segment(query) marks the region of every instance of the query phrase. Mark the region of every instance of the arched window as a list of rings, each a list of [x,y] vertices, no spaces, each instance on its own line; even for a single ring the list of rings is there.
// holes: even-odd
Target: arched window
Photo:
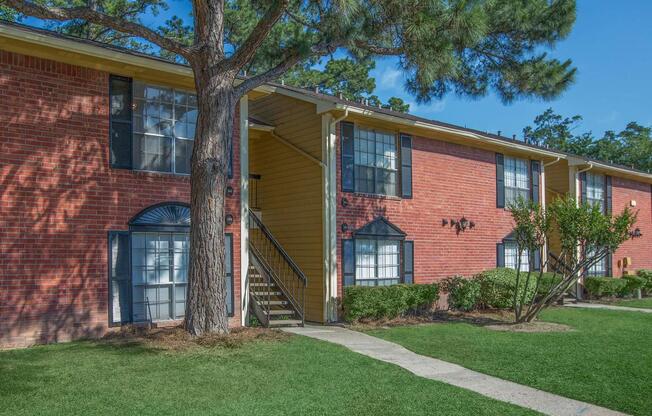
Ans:
[[[110,276],[110,324],[116,324],[131,322],[160,321],[182,319],[185,313],[189,260],[189,246],[190,208],[188,204],[172,202],[154,205],[143,210],[129,221],[129,231],[111,232],[109,236]],[[233,288],[232,235],[228,234],[226,238],[227,265],[228,313],[233,314]]]

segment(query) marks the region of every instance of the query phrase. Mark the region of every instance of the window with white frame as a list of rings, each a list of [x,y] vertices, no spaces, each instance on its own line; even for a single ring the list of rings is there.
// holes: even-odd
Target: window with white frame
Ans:
[[[134,232],[131,237],[132,255],[133,315],[133,321],[156,321],[178,319],[184,317],[189,259],[189,233],[153,232]]]
[[[603,213],[605,209],[605,198],[606,194],[605,189],[605,177],[604,175],[587,172],[586,175],[586,201],[589,205],[594,206],[598,206]]]
[[[504,242],[504,259],[506,268],[517,269],[517,262],[519,254],[518,249],[518,245],[514,242]],[[526,248],[521,252],[520,263],[520,270],[525,272],[529,271],[529,252]]]
[[[139,81],[134,81],[133,86],[133,164],[134,169],[185,174],[190,174],[190,162],[196,126],[197,112],[197,101],[194,93],[166,87],[149,85]]]
[[[364,239],[355,239],[355,263],[356,267],[355,282],[356,285],[370,286],[377,286],[397,284],[400,282],[400,241],[396,240]]]
[[[528,160],[511,157],[504,157],[504,175],[505,197],[505,204],[509,204],[518,200],[519,197],[528,200],[530,195],[530,184],[528,162]]]
[[[594,264],[586,269],[586,273],[588,277],[603,277],[608,276],[607,269],[607,258],[608,257],[604,256]],[[586,254],[587,258],[595,255],[595,249],[590,248],[586,250]]]
[[[393,196],[397,195],[397,147],[395,134],[362,128],[356,126],[354,140],[354,162],[355,192],[388,195]]]

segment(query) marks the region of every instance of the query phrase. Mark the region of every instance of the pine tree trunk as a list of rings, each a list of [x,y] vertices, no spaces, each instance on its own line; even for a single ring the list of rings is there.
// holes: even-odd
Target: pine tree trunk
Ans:
[[[225,273],[225,191],[227,183],[228,155],[233,129],[236,100],[234,96],[232,82],[228,77],[208,76],[200,70],[195,69],[195,78],[198,102],[198,119],[191,164],[191,210],[189,278],[185,319],[185,328],[191,334],[197,336],[207,333],[228,333],[227,292]]]

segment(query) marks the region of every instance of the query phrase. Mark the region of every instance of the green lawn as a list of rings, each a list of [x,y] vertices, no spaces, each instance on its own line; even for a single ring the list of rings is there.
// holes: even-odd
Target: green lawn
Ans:
[[[542,319],[572,326],[577,331],[548,333],[527,333],[499,332],[464,323],[446,323],[396,328],[371,331],[373,335],[396,342],[415,352],[453,362],[478,371],[562,395],[636,415],[649,415],[652,408],[652,314],[599,310],[556,308],[544,312]]]
[[[623,306],[639,308],[652,309],[652,298],[647,298],[643,299],[638,299],[620,300],[615,303],[615,304],[619,306]]]
[[[210,348],[181,352],[163,351],[141,346],[118,346],[99,343],[80,342],[0,352],[0,414],[10,415],[59,414],[73,415],[112,414],[169,415],[182,414],[243,415],[451,415],[531,415],[535,413],[441,383],[419,378],[397,367],[356,354],[341,347],[296,336],[284,341],[261,341],[247,344],[236,349]]]

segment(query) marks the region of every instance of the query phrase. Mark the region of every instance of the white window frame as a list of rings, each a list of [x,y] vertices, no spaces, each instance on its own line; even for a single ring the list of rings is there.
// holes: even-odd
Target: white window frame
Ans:
[[[516,270],[517,266],[518,252],[518,246],[516,241],[504,241],[504,263],[505,267]],[[520,272],[528,272],[530,269],[530,255],[529,250],[526,249],[525,248],[521,254]]]
[[[355,270],[355,285],[364,286],[380,286],[398,284],[402,282],[402,271],[401,273],[402,257],[401,240],[376,238],[356,238],[354,244],[355,248],[354,252]],[[367,254],[374,257],[369,262],[365,262],[358,256],[364,253],[359,252],[363,246],[371,246],[371,251]],[[385,276],[381,277],[382,271],[396,267],[396,276],[389,277]],[[380,253],[381,248],[392,246],[396,247],[396,253]],[[386,263],[387,257],[396,255],[396,263]],[[361,273],[365,270],[372,272],[370,273]]]
[[[531,174],[528,160],[509,156],[504,156],[504,172],[505,206],[507,206],[511,203],[516,202],[518,196],[522,196],[526,200],[530,200],[531,186]]]
[[[398,196],[399,192],[399,153],[398,139],[396,134],[386,131],[365,128],[357,125],[354,128],[353,149],[354,191],[360,193],[393,196]],[[362,189],[359,185],[359,168],[369,169],[373,170],[372,189]],[[394,176],[394,193],[386,193],[379,191],[379,182],[383,183],[386,187],[389,182],[379,181],[379,173],[387,173]],[[382,154],[378,154],[380,145],[381,147]],[[388,154],[386,146],[390,146]],[[369,149],[371,144],[374,149]],[[373,156],[373,160],[368,159]]]
[[[586,172],[586,202],[592,206],[598,205],[603,213],[605,211],[606,203],[606,176],[602,174],[597,174],[589,172]]]
[[[132,164],[133,170],[149,172],[165,173],[185,176],[189,176],[190,172],[186,173],[182,172],[177,172],[176,160],[177,140],[194,143],[194,137],[177,136],[176,131],[176,125],[180,120],[177,116],[177,109],[182,107],[188,110],[184,114],[194,110],[196,113],[198,110],[196,99],[196,94],[191,91],[153,84],[137,80],[134,80],[132,90],[132,100],[134,107],[132,114],[132,139],[134,150],[132,153]],[[141,87],[145,92],[149,88],[163,89],[169,91],[172,95],[172,101],[168,103],[171,107],[171,118],[166,120],[171,121],[170,131],[171,135],[148,132],[145,126],[147,116],[145,112],[145,108],[148,102],[147,97],[136,97],[136,91]],[[139,136],[146,136],[160,138],[171,141],[171,170],[140,169],[136,167],[136,158],[135,145],[139,140]],[[185,104],[176,104],[176,98],[177,94],[187,95]],[[138,104],[142,104],[142,113],[139,115],[135,108]],[[196,116],[193,123],[187,121],[184,123],[194,125],[196,130]],[[190,168],[190,160],[192,152],[188,153],[188,165]],[[142,119],[142,124],[137,122],[138,117]],[[140,124],[143,126],[142,131],[138,131]],[[194,105],[188,103],[192,97]]]

